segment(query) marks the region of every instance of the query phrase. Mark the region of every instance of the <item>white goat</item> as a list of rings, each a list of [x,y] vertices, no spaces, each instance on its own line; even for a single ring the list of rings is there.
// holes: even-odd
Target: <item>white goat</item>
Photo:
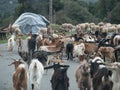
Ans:
[[[74,45],[73,54],[74,57],[81,55],[84,55],[85,47],[84,43],[80,43],[82,44]]]
[[[119,62],[115,62],[111,64],[106,67],[112,71],[112,76],[110,78],[113,83],[113,87],[112,90],[120,90],[120,63]]]
[[[40,81],[41,83],[42,76],[44,72],[44,68],[41,62],[38,61],[38,59],[33,59],[29,67],[29,68],[30,82],[32,86],[32,90],[39,90],[40,86]]]
[[[15,41],[14,38],[15,40],[15,35],[14,34],[12,35],[11,36],[8,40],[8,51],[13,51],[14,45],[15,45]]]

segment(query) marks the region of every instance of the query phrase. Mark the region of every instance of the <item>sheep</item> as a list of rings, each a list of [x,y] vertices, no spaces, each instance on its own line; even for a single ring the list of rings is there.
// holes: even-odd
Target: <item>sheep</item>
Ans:
[[[33,90],[40,90],[40,84],[42,77],[44,73],[44,68],[41,62],[38,61],[38,59],[32,59],[32,61],[29,67],[29,73],[30,81],[32,89]]]
[[[14,41],[15,37],[15,34],[12,34],[10,38],[8,40],[8,51],[13,51],[13,50],[15,43],[15,39]]]
[[[18,61],[16,60],[9,65],[9,66],[13,64],[15,65],[15,72],[13,74],[13,79],[12,77],[13,81],[13,84],[14,90],[21,90],[23,87],[23,90],[27,90],[27,84],[28,76],[26,68],[24,63],[23,65],[23,62],[20,61],[20,58]]]

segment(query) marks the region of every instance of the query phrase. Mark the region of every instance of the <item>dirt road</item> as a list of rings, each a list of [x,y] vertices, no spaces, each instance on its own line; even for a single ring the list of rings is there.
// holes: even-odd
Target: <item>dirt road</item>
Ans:
[[[2,56],[0,56],[0,90],[13,90],[12,81],[12,75],[14,71],[14,66],[7,66],[13,61],[12,58],[18,59],[20,58],[17,52],[17,48],[16,45],[13,51],[14,52],[8,52],[7,49],[7,44],[0,44],[0,52]],[[78,90],[77,84],[75,78],[75,71],[78,64],[78,63],[71,61],[69,61],[65,60],[65,63],[70,65],[70,68],[69,68],[67,73],[69,78],[70,85],[69,90]],[[41,84],[40,90],[52,90],[51,87],[50,78],[51,80],[51,74],[52,70],[48,70],[48,71],[47,75],[43,75],[42,81]],[[26,50],[26,40],[24,43],[24,50]],[[32,90],[30,88],[29,82],[28,84],[28,88],[29,86],[28,90]]]

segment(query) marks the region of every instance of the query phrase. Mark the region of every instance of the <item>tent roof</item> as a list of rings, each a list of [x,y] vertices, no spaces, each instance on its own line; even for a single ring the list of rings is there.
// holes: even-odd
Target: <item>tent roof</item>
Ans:
[[[31,32],[34,34],[38,34],[40,29],[40,28],[45,27],[47,27],[49,24],[50,23],[44,16],[33,13],[27,12],[22,14],[18,17],[18,19],[13,23],[12,27],[14,27],[19,26],[21,30],[21,31],[23,34],[27,34]]]

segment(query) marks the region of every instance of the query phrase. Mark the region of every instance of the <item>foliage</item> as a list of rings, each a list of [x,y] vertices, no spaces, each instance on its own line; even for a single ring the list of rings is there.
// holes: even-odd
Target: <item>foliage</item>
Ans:
[[[93,22],[97,23],[101,21],[103,21],[113,23],[120,23],[120,7],[119,9],[120,4],[120,0],[53,0],[53,18],[55,22],[55,23],[60,24],[65,23],[69,23],[76,24],[86,22]],[[43,15],[47,18],[49,17],[49,0],[17,0],[18,4],[16,4],[15,13],[13,14],[7,11],[3,14],[1,12],[0,17],[0,21],[1,25],[0,26],[5,25],[5,24],[10,22],[16,20],[16,18],[24,12],[31,12]],[[1,0],[2,3],[6,1],[7,0]]]
[[[108,14],[108,18],[109,18],[111,23],[115,23],[119,24],[120,22],[120,10],[119,5],[120,7],[120,2],[118,3],[117,4],[113,10]]]
[[[53,0],[53,8],[55,11],[59,11],[59,10],[63,9],[64,5],[63,2],[62,2],[59,0]]]

